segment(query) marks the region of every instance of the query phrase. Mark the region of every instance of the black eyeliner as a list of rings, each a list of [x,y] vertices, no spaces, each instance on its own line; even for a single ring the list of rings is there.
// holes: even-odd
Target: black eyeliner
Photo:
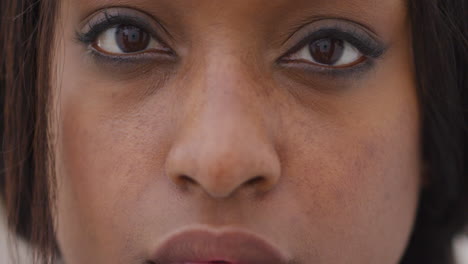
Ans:
[[[369,36],[365,36],[357,31],[351,30],[345,30],[334,27],[330,27],[326,28],[322,28],[318,30],[313,32],[306,37],[300,41],[289,50],[284,57],[286,57],[298,51],[305,46],[313,41],[325,38],[334,38],[343,40],[348,42],[358,49],[364,56],[374,58],[378,58],[384,53],[386,49],[385,45],[380,43]]]
[[[140,54],[134,54],[122,56],[116,55],[105,55],[93,48],[89,49],[88,54],[95,60],[102,64],[113,65],[124,65],[133,64],[138,65],[146,62],[150,63],[154,63],[156,57],[159,61],[176,62],[178,59],[171,54],[167,53],[160,52],[162,53],[149,53],[144,56],[140,56]]]
[[[292,63],[286,63],[281,67],[289,68],[293,68],[297,71],[298,68],[303,72],[313,74],[318,74],[333,78],[335,79],[340,78],[348,78],[352,76],[355,78],[360,78],[371,69],[372,69],[376,61],[368,59],[363,62],[356,65],[352,67],[346,68],[341,68],[325,67],[317,65],[312,64],[300,63],[290,62]]]
[[[90,22],[87,27],[89,29],[85,32],[76,31],[76,39],[81,42],[88,45],[96,41],[100,34],[114,26],[125,24],[139,27],[149,32],[157,41],[166,46],[168,45],[163,41],[161,39],[151,25],[150,25],[142,19],[124,14],[110,14],[105,11],[103,18],[95,22]]]

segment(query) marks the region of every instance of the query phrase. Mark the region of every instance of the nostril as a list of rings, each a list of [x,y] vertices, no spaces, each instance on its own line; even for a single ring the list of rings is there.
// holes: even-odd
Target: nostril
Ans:
[[[180,176],[175,177],[174,182],[177,187],[184,191],[188,191],[191,186],[197,185],[197,182],[192,178],[184,174],[178,175]]]
[[[196,184],[196,181],[194,180],[190,177],[186,175],[181,175],[180,177],[180,181],[185,182],[191,184]]]
[[[251,186],[255,185],[259,185],[260,184],[264,181],[265,181],[264,177],[260,176],[258,176],[256,177],[251,179],[244,184],[248,185],[252,185]]]

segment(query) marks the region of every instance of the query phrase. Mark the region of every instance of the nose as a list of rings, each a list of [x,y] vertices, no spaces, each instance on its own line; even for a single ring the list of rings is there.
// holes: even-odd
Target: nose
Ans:
[[[199,188],[212,198],[227,198],[239,192],[262,194],[272,189],[277,183],[280,177],[280,162],[266,124],[265,117],[256,105],[260,104],[258,96],[253,95],[247,91],[255,89],[242,77],[234,78],[225,74],[232,71],[224,71],[210,74],[216,78],[200,78],[196,80],[191,79],[191,93],[189,102],[183,102],[189,107],[185,107],[185,117],[179,126],[178,135],[173,143],[166,160],[166,172],[172,182],[183,190],[190,188]]]

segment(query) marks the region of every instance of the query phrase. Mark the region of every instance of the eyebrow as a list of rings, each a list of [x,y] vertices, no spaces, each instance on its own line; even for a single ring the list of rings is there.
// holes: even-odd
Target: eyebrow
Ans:
[[[223,3],[233,2],[238,4],[245,1],[245,6],[250,9],[256,6],[260,6],[261,11],[272,9],[286,10],[290,7],[295,7],[299,9],[307,8],[311,9],[319,9],[325,5],[329,5],[340,10],[353,10],[360,12],[366,12],[361,7],[361,6],[384,9],[389,2],[393,6],[395,3],[403,5],[407,1],[403,0],[222,0]],[[134,7],[149,11],[159,9],[169,10],[171,14],[185,15],[187,8],[194,10],[198,3],[213,3],[210,5],[218,4],[222,1],[216,0],[144,0],[78,0],[86,6],[92,6],[104,8],[111,6],[123,6]]]
[[[257,23],[266,17],[274,17],[266,19],[275,23],[278,21],[278,25],[271,25],[272,28],[281,24],[284,28],[283,39],[287,39],[288,35],[306,24],[308,24],[319,18],[334,18],[351,21],[362,26],[375,35],[380,31],[375,28],[381,24],[380,26],[385,27],[384,23],[375,23],[375,21],[381,21],[390,20],[395,10],[406,9],[406,0],[221,0],[109,0],[78,0],[85,11],[81,12],[87,16],[99,9],[103,9],[109,7],[126,7],[141,10],[154,18],[160,23],[166,32],[173,31],[168,29],[169,27],[183,29],[182,25],[176,25],[184,18],[200,15],[196,12],[198,6],[202,3],[211,7],[217,7],[211,9],[214,18],[219,12],[228,12],[227,9],[230,5],[236,6],[240,11],[250,12]]]

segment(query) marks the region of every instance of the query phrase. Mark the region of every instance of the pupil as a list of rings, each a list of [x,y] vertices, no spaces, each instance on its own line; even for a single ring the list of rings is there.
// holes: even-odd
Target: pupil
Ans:
[[[121,25],[117,27],[116,34],[116,40],[117,44],[122,51],[126,53],[138,52],[147,49],[150,39],[149,34],[143,30],[137,27],[129,25]]]
[[[341,57],[343,53],[344,49],[344,41],[339,39],[326,38],[315,41],[309,45],[309,50],[313,59],[319,63],[327,65],[334,65]]]

